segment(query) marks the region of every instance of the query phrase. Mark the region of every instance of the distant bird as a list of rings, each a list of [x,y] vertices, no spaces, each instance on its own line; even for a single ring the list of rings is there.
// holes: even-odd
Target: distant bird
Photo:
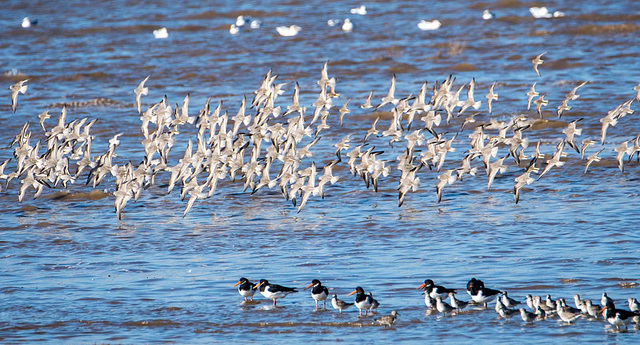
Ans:
[[[38,24],[38,20],[32,20],[28,17],[24,17],[21,23],[21,26],[24,28],[28,28],[32,26],[34,26]]]
[[[421,20],[417,25],[420,30],[427,31],[433,31],[438,29],[443,25],[440,21],[436,19],[431,21]]]
[[[341,27],[343,31],[347,32],[351,32],[353,30],[354,26],[350,19],[348,18],[346,18],[343,23],[342,27]]]
[[[342,300],[338,299],[336,294],[333,294],[331,301],[333,308],[339,310],[340,314],[344,310],[348,309],[349,307],[354,305],[354,303],[349,303]]]
[[[540,77],[541,75],[538,69],[538,66],[542,64],[543,64],[544,60],[541,59],[543,55],[544,55],[548,52],[545,52],[540,54],[530,61],[533,63],[533,68],[537,75]]]
[[[244,301],[250,300],[253,301],[253,297],[256,289],[255,284],[251,283],[247,278],[242,277],[239,280],[234,286],[238,286],[238,291],[240,295],[244,297]]]
[[[134,91],[136,98],[135,97],[136,104],[139,114],[141,113],[141,96],[144,95],[148,95],[148,91],[149,91],[148,87],[143,86],[148,80],[150,77],[150,75],[144,79]]]
[[[363,109],[368,109],[373,108],[373,105],[371,104],[371,100],[373,96],[373,91],[371,91],[367,97],[364,104],[360,105],[360,108]]]
[[[252,19],[250,23],[250,28],[256,30],[254,29],[259,29],[261,27],[262,23],[261,21],[257,19]]]
[[[229,33],[232,35],[236,35],[240,32],[240,28],[235,24],[231,24],[229,29]]]
[[[361,6],[349,9],[351,14],[365,15],[367,14],[367,10],[365,5],[361,5]]]
[[[537,19],[542,18],[550,18],[553,16],[546,7],[530,7],[529,10],[532,16]]]
[[[301,30],[301,27],[296,25],[292,25],[288,26],[280,26],[276,27],[276,30],[281,36],[288,37],[296,36]]]
[[[263,279],[254,287],[259,288],[260,293],[267,299],[272,299],[275,308],[277,299],[280,299],[285,297],[291,293],[299,292],[294,288],[285,287],[283,286],[274,284],[270,284],[268,280]]]
[[[396,310],[392,311],[390,315],[386,315],[381,317],[374,320],[377,324],[384,325],[385,327],[389,327],[396,322],[398,314]]]
[[[495,16],[490,10],[486,9],[483,11],[482,18],[484,20],[489,20],[495,18]]]
[[[153,34],[156,39],[164,39],[168,38],[169,34],[167,28],[165,27],[163,27],[159,29],[153,31]]]
[[[305,290],[311,288],[312,288],[311,295],[312,297],[315,301],[316,305],[316,309],[320,308],[319,307],[317,302],[322,301],[324,302],[323,309],[326,309],[326,300],[328,296],[329,292],[327,288],[324,286],[322,284],[318,279],[314,279],[305,289]]]
[[[543,98],[547,96],[547,94],[543,94],[538,97],[535,102],[536,108],[536,110],[541,118],[543,118],[543,114],[542,109],[543,106],[547,106],[549,102],[549,101]]]
[[[15,114],[17,107],[17,103],[18,93],[26,94],[28,87],[28,85],[24,85],[25,83],[29,81],[29,79],[27,79],[19,82],[9,87],[11,91],[11,99],[12,109]]]

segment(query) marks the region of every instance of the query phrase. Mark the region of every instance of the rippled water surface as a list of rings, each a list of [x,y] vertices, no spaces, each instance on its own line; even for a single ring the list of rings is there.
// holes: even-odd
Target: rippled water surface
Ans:
[[[595,0],[578,6],[560,0],[543,3],[552,11],[565,12],[562,18],[534,19],[527,10],[541,2],[506,0],[493,2],[463,1],[368,1],[366,16],[348,13],[358,2],[253,1],[249,2],[112,1],[104,4],[87,1],[7,1],[0,15],[0,81],[5,90],[0,103],[0,159],[12,158],[11,140],[29,120],[32,144],[45,139],[36,115],[50,109],[49,129],[56,124],[62,104],[108,98],[110,105],[68,107],[67,122],[87,117],[99,119],[92,128],[94,156],[104,152],[115,134],[122,133],[114,164],[140,163],[144,153],[133,89],[149,74],[149,94],[142,99],[143,109],[166,98],[172,106],[190,94],[190,115],[197,115],[209,96],[233,117],[245,95],[250,102],[268,70],[272,70],[285,92],[276,101],[284,110],[290,103],[295,81],[301,86],[300,100],[312,114],[322,65],[329,60],[329,75],[336,78],[337,99],[312,156],[301,160],[301,170],[315,162],[319,169],[336,158],[334,145],[349,133],[357,146],[378,115],[381,132],[389,125],[391,106],[375,111],[358,107],[372,90],[374,106],[386,94],[393,74],[397,76],[396,97],[416,96],[425,80],[431,88],[451,74],[456,78],[454,90],[476,78],[475,100],[483,100],[476,122],[507,121],[516,114],[538,119],[535,109],[526,110],[526,93],[535,81],[537,92],[547,93],[546,119],[522,133],[530,139],[529,155],[538,141],[542,153],[553,154],[568,122],[581,118],[582,135],[575,140],[596,139],[587,156],[602,148],[601,159],[583,176],[585,161],[567,145],[564,166],[550,170],[544,177],[523,189],[519,204],[514,204],[513,179],[525,170],[507,158],[508,171],[497,176],[489,192],[482,159],[472,161],[479,173],[446,187],[440,204],[436,198],[437,171],[419,170],[420,186],[399,208],[397,159],[404,151],[405,140],[389,146],[389,138],[371,137],[370,143],[391,168],[389,176],[380,178],[377,194],[349,170],[345,154],[334,170],[340,181],[325,187],[325,197],[313,196],[300,212],[281,195],[279,188],[243,191],[243,181],[224,180],[210,199],[198,200],[187,216],[182,217],[187,201],[180,200],[180,185],[167,195],[170,172],[161,173],[137,202],[129,201],[119,221],[114,211],[114,178],[107,178],[95,189],[85,185],[87,172],[68,188],[47,189],[34,201],[32,189],[19,204],[20,177],[12,180],[0,193],[0,343],[85,343],[340,342],[504,342],[637,342],[637,331],[613,332],[601,321],[580,320],[568,326],[553,319],[526,325],[517,317],[505,322],[491,308],[448,317],[426,312],[418,286],[427,277],[439,284],[460,289],[459,298],[466,300],[465,285],[472,276],[523,301],[525,294],[571,298],[575,292],[598,301],[604,291],[626,309],[626,298],[639,295],[640,236],[638,232],[639,163],[626,157],[624,174],[617,168],[615,147],[639,134],[638,114],[627,115],[608,131],[604,146],[600,146],[601,117],[636,95],[634,88],[640,80],[640,2]],[[359,285],[372,292],[381,303],[378,314],[400,311],[394,328],[371,327],[372,317],[358,318],[356,308],[343,312],[316,310],[307,290],[284,298],[277,309],[256,293],[257,304],[243,304],[233,284],[242,276],[303,289],[316,277],[342,298]],[[469,149],[471,127],[459,128],[472,109],[437,129],[448,141],[459,131],[442,169],[456,169]],[[181,127],[168,164],[177,165],[190,138],[195,142],[195,125]],[[241,14],[262,20],[262,28],[229,35],[228,27]],[[554,112],[569,91],[582,81],[588,81],[561,119]],[[8,86],[28,78],[29,90],[19,96],[17,113],[12,113]],[[327,25],[327,20],[350,18],[356,27],[351,33]],[[296,37],[280,37],[274,27],[295,24],[303,28]],[[499,97],[489,115],[485,96],[494,80]],[[422,20],[441,20],[439,31],[420,31],[415,24]],[[343,126],[339,125],[337,109],[352,98]],[[530,59],[546,51],[538,78]],[[168,39],[154,39],[153,29],[168,28]],[[25,15],[39,22],[26,30],[19,25]],[[490,8],[497,18],[482,21],[483,9]],[[3,173],[17,169],[13,160]],[[498,158],[509,151],[501,147]]]

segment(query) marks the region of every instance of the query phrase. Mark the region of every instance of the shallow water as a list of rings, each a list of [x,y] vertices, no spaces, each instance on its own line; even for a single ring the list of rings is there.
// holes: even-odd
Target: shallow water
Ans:
[[[571,298],[575,292],[598,301],[603,290],[625,309],[628,296],[638,297],[639,244],[637,207],[640,165],[633,159],[619,172],[613,149],[640,132],[636,113],[609,129],[600,161],[583,176],[584,161],[567,146],[566,166],[554,169],[522,191],[520,203],[514,204],[513,179],[523,171],[508,160],[509,169],[495,180],[490,192],[481,162],[478,173],[445,188],[442,203],[436,203],[436,171],[420,170],[421,186],[398,208],[396,157],[403,152],[403,142],[390,147],[384,137],[370,140],[392,167],[391,175],[381,179],[378,194],[350,173],[344,161],[335,168],[340,181],[326,188],[325,198],[312,197],[300,213],[276,189],[244,193],[242,182],[222,182],[213,198],[198,201],[185,218],[178,188],[167,196],[168,173],[163,175],[135,202],[129,202],[119,222],[113,209],[114,179],[107,179],[94,191],[81,179],[66,189],[46,190],[32,201],[33,190],[18,204],[19,180],[2,187],[0,238],[0,341],[4,343],[202,343],[240,341],[418,342],[428,339],[440,342],[495,342],[498,333],[502,342],[634,342],[638,332],[614,333],[601,321],[580,320],[569,326],[550,320],[525,326],[517,316],[508,321],[498,319],[492,308],[448,317],[427,314],[418,286],[427,277],[439,284],[460,289],[459,298],[468,300],[463,288],[472,276],[523,301],[525,294]],[[69,107],[67,122],[85,117],[99,119],[92,129],[96,155],[104,151],[114,134],[123,133],[116,160],[120,164],[142,160],[140,121],[135,109],[133,89],[149,74],[149,95],[142,98],[145,108],[167,96],[170,104],[180,103],[188,92],[191,96],[190,114],[195,115],[211,95],[213,108],[221,100],[231,116],[236,113],[244,94],[250,100],[270,68],[279,82],[288,82],[277,102],[284,108],[289,104],[295,80],[301,85],[301,102],[310,108],[317,97],[320,68],[329,60],[329,75],[337,78],[336,110],[350,97],[351,105],[342,128],[333,112],[326,131],[302,166],[323,165],[335,158],[333,145],[349,133],[357,143],[378,115],[383,115],[379,128],[387,127],[389,116],[358,108],[372,89],[376,103],[385,95],[393,73],[397,76],[396,96],[416,95],[425,80],[431,87],[453,73],[457,87],[476,78],[476,100],[483,100],[494,80],[499,97],[490,116],[483,102],[478,121],[505,120],[522,113],[535,119],[535,110],[526,110],[526,93],[534,81],[540,93],[549,93],[545,116],[553,120],[523,133],[550,155],[568,122],[581,118],[581,139],[600,139],[600,117],[636,95],[633,88],[640,80],[638,37],[640,4],[633,1],[593,1],[573,8],[558,0],[545,3],[548,8],[565,12],[565,18],[533,19],[524,1],[489,2],[367,2],[367,16],[348,14],[357,3],[336,0],[319,6],[300,1],[247,2],[242,5],[143,1],[132,4],[120,0],[101,5],[84,1],[66,1],[64,15],[56,2],[7,2],[0,16],[0,81],[7,86],[29,77],[28,93],[19,96],[17,113],[12,113],[7,89],[0,106],[5,125],[0,128],[0,159],[12,157],[8,146],[27,120],[31,122],[33,141],[43,138],[36,115],[49,108],[54,125],[63,102],[82,102],[102,97],[119,102],[119,106]],[[275,310],[260,296],[260,304],[243,305],[233,285],[240,276],[301,288],[317,277],[342,299],[358,285],[373,293],[381,303],[379,315],[398,309],[400,316],[394,328],[369,327],[373,318],[358,318],[354,307],[340,315],[332,310],[316,311],[308,291],[286,297]],[[240,13],[262,19],[262,28],[230,36],[227,29]],[[456,168],[468,147],[467,128],[457,137],[442,170]],[[175,164],[196,132],[193,125],[185,125],[169,160]],[[588,80],[561,120],[556,118],[555,109],[574,86]],[[356,28],[350,33],[326,26],[326,20],[350,17]],[[295,38],[279,37],[274,27],[298,23],[303,29]],[[421,20],[439,19],[443,25],[438,31],[420,31],[415,25]],[[460,127],[462,117],[441,126],[448,140]],[[546,50],[538,79],[529,60]],[[23,30],[19,21],[26,16],[40,20],[37,26]],[[152,31],[166,25],[169,39],[154,39]],[[482,21],[482,9],[491,8],[498,18]]]

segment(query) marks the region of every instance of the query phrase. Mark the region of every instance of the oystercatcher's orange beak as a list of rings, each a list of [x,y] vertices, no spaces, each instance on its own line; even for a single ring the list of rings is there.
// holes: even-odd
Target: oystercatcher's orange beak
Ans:
[[[603,314],[604,312],[607,308],[606,306],[602,308],[598,313],[599,314]]]
[[[422,284],[418,287],[415,289],[422,289],[427,285],[424,283]]]
[[[310,288],[315,284],[311,283],[306,287],[304,288],[305,290]]]
[[[358,292],[356,291],[358,290],[355,290],[353,291],[346,296],[350,296]]]
[[[235,287],[241,284],[241,281],[239,281],[234,285],[232,286]]]
[[[261,282],[257,284],[253,287],[254,290],[258,288],[258,287],[262,285],[262,282]]]

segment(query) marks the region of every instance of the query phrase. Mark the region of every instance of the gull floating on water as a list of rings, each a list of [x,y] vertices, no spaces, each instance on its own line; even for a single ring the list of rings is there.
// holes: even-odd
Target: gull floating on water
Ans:
[[[260,20],[256,19],[255,19],[250,22],[250,28],[253,29],[257,29],[261,27],[262,22]]]
[[[483,20],[489,20],[494,18],[495,16],[494,14],[487,9],[486,8],[483,12],[482,16]]]
[[[328,20],[327,21],[327,25],[331,27],[333,27],[339,24],[340,22],[340,20],[336,19],[330,19]]]
[[[239,28],[236,24],[231,24],[230,29],[229,27],[229,32],[231,35],[235,35],[239,33],[240,29]]]
[[[440,21],[436,19],[437,20],[429,21],[421,20],[417,25],[420,30],[426,31],[430,31],[439,29],[442,25]]]
[[[153,31],[154,37],[157,39],[164,39],[168,38],[169,34],[165,26],[164,28],[158,29]]]
[[[240,27],[244,26],[245,25],[247,20],[250,20],[250,17],[246,17],[242,15],[241,15],[237,17],[235,24],[235,26]]]
[[[281,36],[288,37],[296,36],[302,28],[296,25],[292,25],[290,26],[282,26],[276,27],[276,30]]]
[[[542,6],[544,7],[530,7],[529,10],[532,16],[537,19],[542,18],[553,18],[564,17],[567,15],[563,12],[559,11],[554,11],[552,14],[546,7]]]
[[[365,15],[367,14],[366,6],[365,5],[361,5],[361,6],[354,8],[350,9],[350,13],[352,14]]]
[[[38,21],[36,20],[32,20],[28,17],[24,17],[21,23],[21,26],[24,28],[29,28],[29,27],[37,25]]]
[[[342,26],[342,30],[346,32],[350,32],[353,30],[353,26],[354,26],[352,22],[351,22],[349,18],[346,18]]]

